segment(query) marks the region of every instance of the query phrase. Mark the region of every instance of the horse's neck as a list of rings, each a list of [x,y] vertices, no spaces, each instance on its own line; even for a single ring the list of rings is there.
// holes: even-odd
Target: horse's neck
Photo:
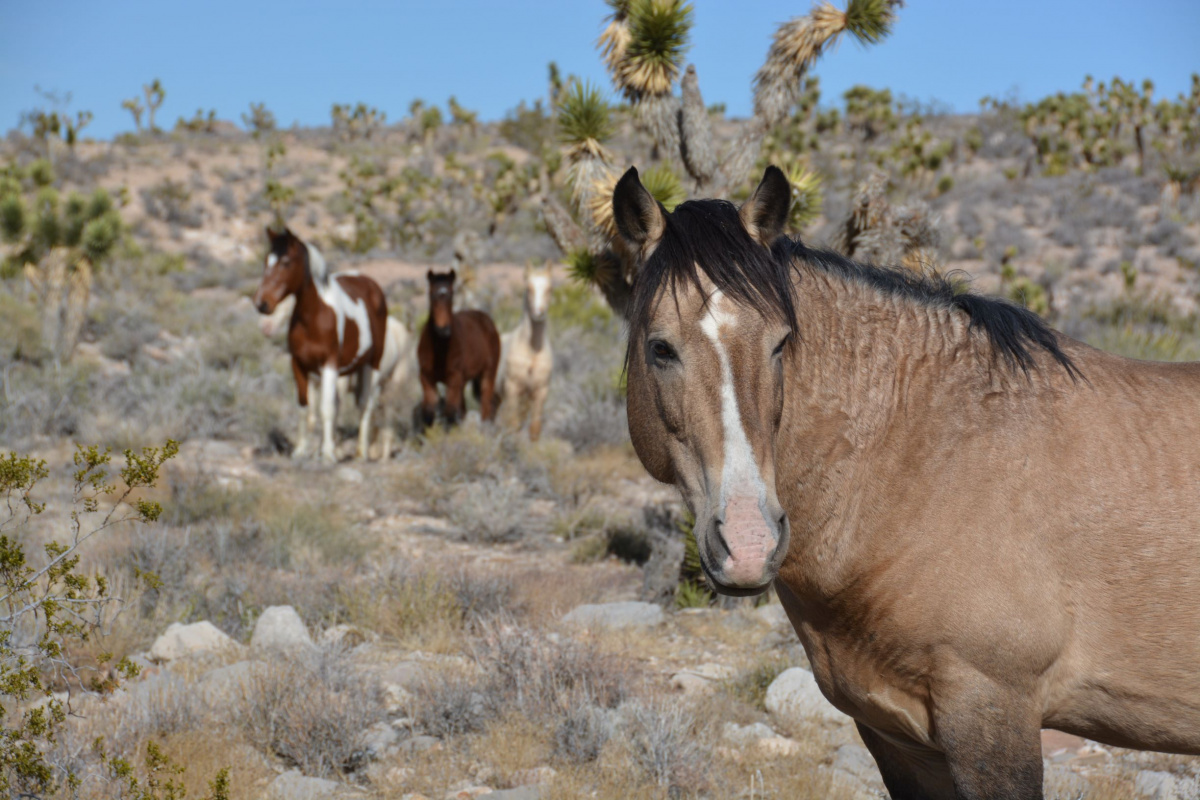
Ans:
[[[776,445],[777,489],[789,515],[797,546],[808,548],[804,562],[832,570],[858,542],[848,541],[847,530],[858,534],[862,493],[904,474],[916,446],[937,449],[932,439],[959,435],[968,424],[967,398],[976,393],[979,371],[969,368],[978,345],[961,314],[881,294],[877,289],[810,267],[802,267],[797,286],[798,330],[794,356],[785,365],[785,403]]]
[[[296,301],[292,317],[293,324],[300,323],[313,319],[315,314],[324,303],[311,276],[306,273],[300,286],[293,291]]]
[[[526,311],[518,328],[519,332],[518,339],[527,344],[530,350],[535,353],[541,352],[545,348],[547,329],[547,320],[534,321]]]

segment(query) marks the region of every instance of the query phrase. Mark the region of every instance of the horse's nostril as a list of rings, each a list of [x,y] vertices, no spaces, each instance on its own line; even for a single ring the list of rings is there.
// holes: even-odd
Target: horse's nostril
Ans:
[[[732,555],[732,551],[724,535],[723,526],[723,521],[719,518],[714,520],[713,528],[714,537],[716,541],[724,551],[726,555]]]
[[[264,301],[259,301],[257,304],[257,310],[261,313],[267,313],[268,309],[267,303]]]

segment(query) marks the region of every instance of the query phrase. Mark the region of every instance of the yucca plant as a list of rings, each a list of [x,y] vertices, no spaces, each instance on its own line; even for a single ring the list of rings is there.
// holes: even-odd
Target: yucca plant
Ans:
[[[789,226],[792,231],[801,231],[821,215],[823,204],[821,191],[822,180],[819,174],[800,163],[795,163],[786,172],[792,192],[792,200],[789,219]]]
[[[709,111],[703,100],[695,67],[683,65],[693,18],[692,6],[680,0],[608,0],[612,12],[596,44],[618,91],[632,104],[636,121],[651,134],[658,155],[682,165],[689,180],[687,186],[670,165],[645,171],[641,179],[663,204],[672,207],[690,195],[729,196],[748,184],[768,132],[786,118],[793,107],[807,102],[814,85],[803,78],[831,42],[846,31],[866,45],[880,41],[891,29],[898,0],[850,0],[844,12],[823,1],[808,15],[780,25],[765,62],[754,81],[755,115],[725,154],[717,152]],[[569,163],[567,185],[578,220],[561,207],[550,192],[543,191],[544,219],[549,232],[573,264],[573,273],[598,285],[618,312],[629,296],[628,267],[606,246],[614,233],[610,195],[618,177],[603,143],[612,130],[612,115],[598,90],[576,82],[559,92],[558,125]],[[803,179],[797,189],[794,223],[801,226],[819,215],[820,181],[812,174],[796,174]],[[585,259],[579,252],[586,247],[591,255]],[[677,82],[680,88],[678,98],[672,90]]]

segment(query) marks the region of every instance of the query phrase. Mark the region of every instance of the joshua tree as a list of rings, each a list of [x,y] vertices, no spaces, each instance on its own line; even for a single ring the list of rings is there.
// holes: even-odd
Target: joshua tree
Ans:
[[[165,91],[159,79],[155,78],[150,84],[143,85],[143,92],[145,99],[145,106],[147,113],[149,130],[153,133],[158,131],[155,121],[155,117],[157,110],[165,100]]]
[[[129,111],[134,119],[136,131],[139,135],[143,132],[142,121],[142,116],[145,110],[140,98],[136,97],[132,97],[122,101],[121,107]]]
[[[53,171],[48,162],[35,162],[24,170],[10,168],[0,175],[0,237],[10,247],[0,272],[10,275],[22,268],[39,299],[43,320],[43,345],[54,359],[68,360],[76,346],[85,316],[94,270],[110,257],[123,232],[122,222],[110,195],[101,188],[88,197],[72,192],[64,201],[54,186]]]
[[[249,113],[242,113],[241,118],[244,125],[255,139],[260,139],[265,135],[273,133],[276,129],[276,119],[273,113],[266,107],[265,103],[250,103]]]
[[[617,89],[632,106],[635,123],[652,137],[657,153],[680,165],[689,178],[689,193],[726,196],[742,188],[750,179],[768,133],[785,121],[811,85],[803,80],[817,59],[846,32],[863,44],[875,44],[889,33],[900,0],[850,0],[844,12],[823,1],[808,14],[781,24],[764,61],[754,80],[754,114],[727,152],[718,154],[708,110],[702,99],[695,65],[683,66],[692,19],[692,7],[681,0],[608,0],[612,13],[597,45]],[[604,143],[613,130],[609,108],[600,90],[574,80],[558,94],[558,125],[568,164],[567,185],[575,218],[543,187],[543,210],[547,229],[566,255],[576,277],[596,283],[616,310],[623,310],[631,287],[620,257],[605,246],[611,235],[611,192],[618,169]],[[798,196],[796,223],[812,218],[819,196],[819,182],[799,165],[791,165],[793,187]],[[661,203],[688,192],[670,167],[665,167],[659,185],[650,189]]]
[[[386,113],[359,101],[353,108],[348,104],[333,104],[331,112],[332,123],[335,132],[347,140],[364,139],[370,139],[375,132],[386,123]]]

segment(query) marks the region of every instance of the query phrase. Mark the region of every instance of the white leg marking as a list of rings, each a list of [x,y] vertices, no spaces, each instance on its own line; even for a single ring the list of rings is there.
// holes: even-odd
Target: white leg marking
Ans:
[[[336,462],[336,457],[333,434],[337,408],[337,398],[338,376],[336,367],[326,366],[321,368],[321,412],[323,432],[321,451],[322,458],[328,462]]]
[[[301,411],[299,419],[299,432],[297,445],[293,452],[293,458],[304,458],[309,452],[309,433],[315,428],[316,416],[316,410],[313,400],[313,380],[311,376],[306,386],[306,405]]]
[[[358,457],[365,462],[369,457],[369,449],[371,437],[371,418],[376,402],[379,389],[375,373],[371,366],[363,365],[360,375],[361,384],[360,394],[364,399],[361,413],[359,435]]]

